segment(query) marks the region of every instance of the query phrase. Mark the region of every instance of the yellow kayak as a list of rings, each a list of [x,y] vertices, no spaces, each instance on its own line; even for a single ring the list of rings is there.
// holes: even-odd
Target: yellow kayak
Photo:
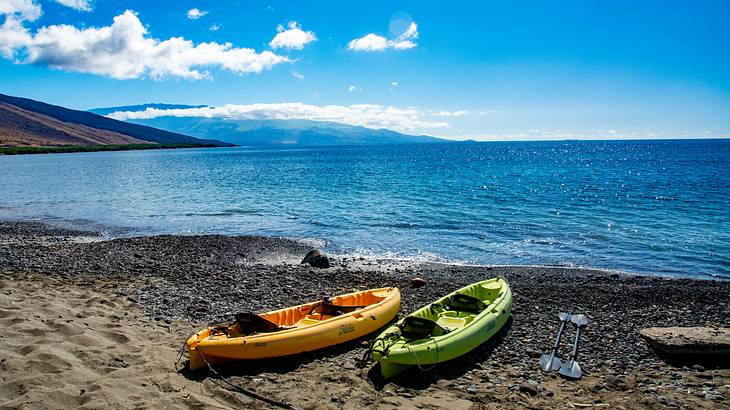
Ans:
[[[206,367],[206,363],[215,364],[233,360],[261,359],[286,356],[311,351],[335,345],[361,337],[382,328],[395,317],[400,307],[400,293],[398,288],[380,288],[361,291],[345,294],[310,303],[259,314],[237,314],[235,323],[206,328],[188,338],[189,368],[193,370]]]

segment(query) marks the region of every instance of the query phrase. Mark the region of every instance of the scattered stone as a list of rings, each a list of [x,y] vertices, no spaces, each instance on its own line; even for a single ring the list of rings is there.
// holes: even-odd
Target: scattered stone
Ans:
[[[542,354],[542,352],[536,349],[527,347],[525,350],[525,354],[526,353],[528,357],[535,358],[539,358]]]
[[[624,391],[628,389],[628,387],[623,377],[619,377],[614,375],[606,375],[603,380],[605,386],[611,389],[615,390]]]
[[[524,382],[519,385],[519,391],[527,394],[533,396],[537,395],[539,393],[537,385],[528,382]]]
[[[420,277],[415,277],[411,279],[410,283],[413,288],[418,288],[422,287],[426,284],[426,280]]]

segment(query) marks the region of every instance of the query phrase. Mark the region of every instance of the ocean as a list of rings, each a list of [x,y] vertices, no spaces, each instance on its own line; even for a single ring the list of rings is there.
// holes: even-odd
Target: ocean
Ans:
[[[358,147],[189,149],[10,156],[0,156],[0,219],[43,220],[62,225],[100,230],[110,237],[167,233],[192,234],[267,235],[303,238],[331,253],[469,264],[555,265],[606,268],[638,273],[701,278],[730,278],[730,140],[670,140],[662,141],[588,141],[453,143]]]

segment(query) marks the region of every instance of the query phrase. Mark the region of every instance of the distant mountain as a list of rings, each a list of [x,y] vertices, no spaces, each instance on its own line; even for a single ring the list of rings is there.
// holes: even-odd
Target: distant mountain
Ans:
[[[73,110],[28,99],[0,94],[0,146],[40,146],[77,145],[146,144],[152,143],[173,144],[214,145],[218,146],[229,145],[218,141],[200,139],[181,134],[136,124],[119,121],[84,111]]]
[[[360,126],[353,126],[339,123],[304,120],[234,120],[218,118],[164,116],[151,119],[137,120],[127,120],[132,123],[140,124],[202,138],[212,138],[233,144],[244,146],[292,145],[305,146],[346,145],[365,145],[441,142],[445,140],[428,136],[418,136],[408,135],[385,129],[373,129]],[[104,112],[125,111],[120,106],[119,109],[105,108]],[[143,111],[148,105],[144,105],[137,111]]]
[[[163,110],[172,109],[203,108],[208,107],[205,105],[184,105],[176,104],[154,103],[146,103],[148,104],[101,108],[96,108],[87,111],[104,116],[117,111],[131,111],[133,112],[146,110],[147,108],[151,108]]]

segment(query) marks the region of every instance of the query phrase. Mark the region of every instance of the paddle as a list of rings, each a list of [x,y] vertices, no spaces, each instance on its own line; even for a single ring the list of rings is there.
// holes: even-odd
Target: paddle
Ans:
[[[581,330],[588,325],[588,318],[582,314],[579,314],[572,317],[571,321],[576,328],[576,334],[572,353],[569,360],[564,363],[559,370],[559,374],[564,377],[570,379],[580,379],[582,376],[582,371],[580,366],[576,359],[577,359],[577,354]]]
[[[556,355],[566,323],[571,320],[571,315],[568,313],[564,313],[560,312],[558,316],[561,322],[561,324],[553,347],[551,351],[542,355],[539,362],[541,369],[545,372],[550,372],[558,370],[561,366],[561,361]]]

